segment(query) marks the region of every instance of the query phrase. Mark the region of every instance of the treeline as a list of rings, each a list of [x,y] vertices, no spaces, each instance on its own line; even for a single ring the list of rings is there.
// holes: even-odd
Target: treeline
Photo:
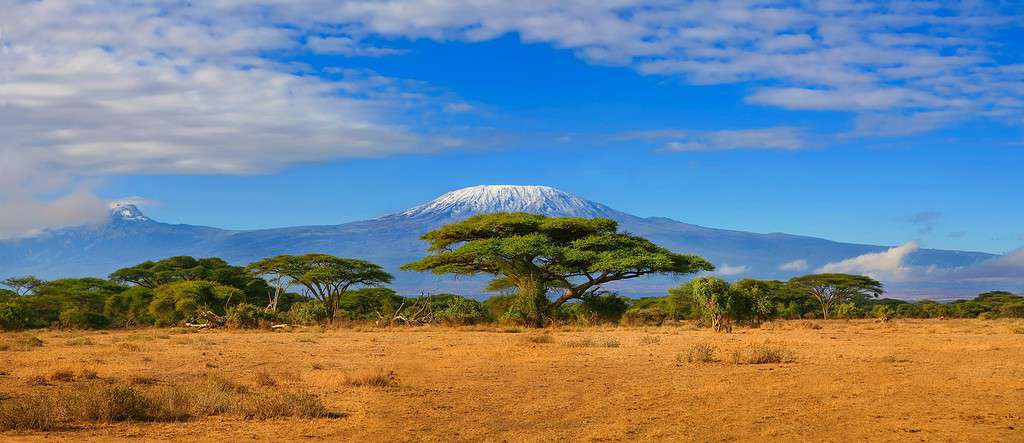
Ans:
[[[310,325],[349,321],[383,325],[436,323],[454,325],[494,322],[509,324],[534,324],[522,297],[514,292],[490,297],[483,302],[450,293],[406,298],[385,287],[392,277],[373,263],[321,254],[297,256],[283,255],[256,262],[246,267],[234,266],[218,258],[175,257],[155,262],[149,261],[113,272],[108,278],[76,278],[45,281],[32,277],[8,278],[0,292],[0,328],[7,330],[49,327],[84,329],[121,328],[142,326],[207,325],[245,328],[264,327],[282,323]],[[774,319],[837,318],[963,318],[1024,317],[1024,298],[1007,292],[988,292],[971,299],[944,303],[927,300],[912,302],[877,297],[882,285],[866,277],[840,274],[817,274],[785,282],[746,279],[731,283],[714,277],[700,277],[668,291],[667,296],[632,299],[608,292],[594,292],[553,309],[549,323],[656,325],[675,320],[699,320],[718,330],[728,330],[734,324],[755,324]]]

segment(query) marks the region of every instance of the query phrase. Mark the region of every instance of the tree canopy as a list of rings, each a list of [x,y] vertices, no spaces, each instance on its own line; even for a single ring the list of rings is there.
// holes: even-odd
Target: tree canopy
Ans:
[[[304,287],[308,295],[325,303],[332,319],[338,308],[339,298],[342,293],[356,286],[375,286],[390,283],[393,277],[379,266],[368,261],[348,258],[342,258],[327,254],[307,254],[298,256],[282,255],[264,259],[250,264],[249,269],[256,274],[277,276],[288,279],[289,284],[293,283]]]
[[[818,301],[822,310],[823,318],[827,319],[837,305],[858,298],[876,298],[884,293],[883,285],[879,281],[866,276],[832,273],[814,274],[794,278],[789,281],[791,286],[809,295]]]
[[[646,239],[617,231],[617,222],[602,218],[549,217],[527,213],[497,213],[480,215],[430,231],[421,238],[429,243],[427,257],[402,267],[407,270],[428,271],[438,274],[473,275],[488,274],[497,277],[492,287],[514,286],[526,308],[532,311],[536,321],[542,322],[551,310],[572,299],[580,299],[599,290],[603,284],[654,274],[686,274],[715,269],[709,262],[698,256],[678,254],[658,246]],[[553,303],[547,299],[547,291],[559,288],[562,292]]]

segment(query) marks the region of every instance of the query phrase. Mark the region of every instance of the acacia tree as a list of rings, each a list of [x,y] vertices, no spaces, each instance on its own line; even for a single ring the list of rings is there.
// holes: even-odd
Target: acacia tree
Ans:
[[[341,294],[355,286],[375,286],[390,283],[393,277],[376,264],[362,260],[338,257],[327,254],[307,254],[298,256],[282,255],[262,260],[251,265],[249,269],[260,270],[286,278],[290,282],[304,287],[308,295],[317,299],[326,305],[330,319],[334,320]]]
[[[9,288],[18,296],[25,296],[34,294],[39,288],[43,286],[46,282],[34,276],[26,276],[22,277],[13,277],[3,280],[0,284]]]
[[[876,298],[884,293],[883,285],[878,281],[866,276],[834,273],[814,274],[794,278],[789,281],[790,286],[814,298],[820,305],[824,319],[828,319],[829,315],[837,305],[859,297],[868,298]]]
[[[600,290],[601,285],[651,274],[683,274],[712,270],[713,266],[701,257],[674,253],[643,238],[618,232],[616,221],[602,218],[549,217],[526,213],[498,213],[474,216],[461,222],[449,224],[425,234],[421,238],[428,242],[428,256],[402,267],[407,270],[430,271],[436,274],[474,275],[487,274],[495,276],[494,287],[515,286],[522,305],[529,308],[531,320],[541,326],[556,308],[571,299],[582,299]],[[559,289],[562,293],[552,302],[546,297],[549,289]]]
[[[280,298],[294,282],[289,276],[284,273],[293,256],[283,255],[264,259],[251,263],[245,269],[258,278],[264,279],[270,282],[272,289],[268,294],[269,301],[267,308],[276,312]]]

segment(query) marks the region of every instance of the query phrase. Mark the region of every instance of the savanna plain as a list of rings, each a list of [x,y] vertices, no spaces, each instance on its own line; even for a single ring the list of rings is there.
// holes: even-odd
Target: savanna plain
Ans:
[[[155,329],[86,332],[55,330],[0,334],[0,440],[7,441],[262,441],[552,441],[1024,441],[1024,320],[927,320],[891,320],[776,321],[722,335],[684,323],[657,327],[602,327],[527,329],[498,327],[302,328],[278,331]]]

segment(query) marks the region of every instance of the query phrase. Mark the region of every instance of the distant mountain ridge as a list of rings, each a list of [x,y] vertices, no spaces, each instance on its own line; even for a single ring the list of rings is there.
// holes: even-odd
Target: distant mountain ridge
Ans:
[[[169,224],[152,220],[132,204],[113,205],[109,223],[52,230],[34,237],[0,241],[0,277],[32,274],[44,278],[104,276],[119,268],[143,261],[178,255],[217,256],[240,265],[271,255],[320,252],[375,261],[396,275],[393,287],[405,294],[452,291],[470,295],[480,295],[483,280],[399,271],[400,266],[424,256],[426,245],[418,237],[433,228],[477,214],[520,211],[556,216],[604,217],[619,221],[620,229],[649,238],[656,243],[678,252],[702,255],[734,277],[783,278],[812,271],[825,264],[872,252],[884,251],[888,247],[837,242],[811,237],[777,233],[763,234],[709,228],[659,217],[645,218],[634,216],[550,187],[536,186],[486,185],[455,190],[422,205],[375,219],[325,226],[307,226],[241,231],[182,224]],[[994,256],[986,253],[921,249],[909,257],[910,264],[946,267],[968,266]],[[662,276],[621,283],[612,288],[636,295],[663,294],[667,286],[679,283]],[[806,269],[780,270],[786,263],[803,260]]]

